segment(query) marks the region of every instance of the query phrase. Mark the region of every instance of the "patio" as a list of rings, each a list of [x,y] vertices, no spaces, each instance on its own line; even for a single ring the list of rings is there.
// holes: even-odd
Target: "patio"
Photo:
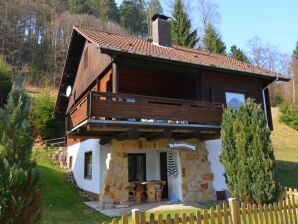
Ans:
[[[131,213],[131,210],[136,209],[147,212],[154,212],[169,211],[188,210],[202,208],[208,208],[204,205],[199,203],[193,202],[184,203],[182,202],[173,203],[169,201],[164,201],[156,203],[151,203],[133,204],[128,207],[123,208],[119,208],[101,209],[98,201],[91,201],[89,202],[84,202],[86,205],[106,215],[111,217],[120,216],[123,214],[127,214]]]

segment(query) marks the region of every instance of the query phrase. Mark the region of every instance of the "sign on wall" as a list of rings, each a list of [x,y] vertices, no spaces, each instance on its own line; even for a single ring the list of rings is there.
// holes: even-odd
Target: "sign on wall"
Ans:
[[[167,148],[172,149],[182,149],[180,148],[194,151],[197,149],[197,145],[192,143],[190,143],[183,141],[179,141],[175,142],[170,142],[167,144]]]

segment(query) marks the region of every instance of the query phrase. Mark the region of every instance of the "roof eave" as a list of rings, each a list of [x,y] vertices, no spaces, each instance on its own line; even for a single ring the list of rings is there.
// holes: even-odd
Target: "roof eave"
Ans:
[[[204,63],[197,63],[179,59],[168,57],[162,57],[158,55],[152,55],[140,53],[139,52],[130,50],[131,51],[124,51],[118,48],[111,47],[106,45],[102,46],[100,46],[102,53],[113,54],[128,55],[138,57],[143,57],[160,60],[161,61],[176,62],[182,64],[186,66],[194,66],[204,68],[211,68],[220,70],[225,71],[249,74],[252,75],[257,76],[274,81],[278,75],[278,81],[289,81],[290,79],[285,77],[280,74],[272,75],[261,73],[244,70],[240,69],[236,69],[231,67],[220,66],[212,64]]]

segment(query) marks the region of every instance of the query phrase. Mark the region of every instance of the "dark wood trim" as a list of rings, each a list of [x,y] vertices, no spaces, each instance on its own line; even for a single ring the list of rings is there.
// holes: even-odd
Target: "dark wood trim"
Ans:
[[[269,90],[267,87],[264,91],[265,99],[265,103],[264,107],[266,107],[267,118],[268,126],[272,132],[273,130],[273,124],[272,117],[271,108],[270,99]]]
[[[92,173],[93,165],[92,160],[93,154],[92,156],[92,151],[87,151],[85,152],[84,153],[84,178],[86,179],[90,179],[91,181],[92,177]],[[87,168],[88,164],[87,162],[89,161],[87,161],[90,156],[91,154],[91,162],[92,166],[91,170],[91,174],[87,174]]]
[[[115,61],[114,63],[113,61],[112,66],[112,89],[113,93],[118,93],[119,91],[119,74],[118,67]]]

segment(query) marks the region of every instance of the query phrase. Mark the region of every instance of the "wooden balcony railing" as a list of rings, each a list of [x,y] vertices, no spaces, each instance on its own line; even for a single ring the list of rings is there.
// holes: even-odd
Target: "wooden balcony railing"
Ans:
[[[81,101],[76,104],[76,106],[69,111],[68,120],[68,131],[87,119],[100,120],[108,120],[115,121],[120,120],[149,122],[153,123],[157,123],[198,124],[208,124],[217,125],[221,122],[223,110],[222,104],[207,102],[156,97],[135,95],[94,92],[90,92]]]

